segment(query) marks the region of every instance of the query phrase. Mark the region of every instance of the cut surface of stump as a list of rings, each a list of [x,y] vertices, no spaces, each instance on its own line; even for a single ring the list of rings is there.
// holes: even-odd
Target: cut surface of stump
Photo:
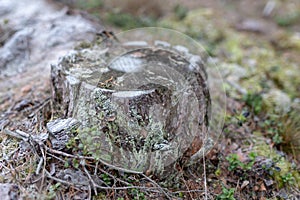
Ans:
[[[120,42],[109,39],[100,42],[96,41],[86,48],[75,50],[61,59],[57,64],[52,66],[52,82],[55,101],[60,104],[65,112],[65,117],[72,117],[81,122],[79,137],[92,155],[119,168],[132,170],[141,172],[150,171],[160,175],[168,174],[176,161],[189,162],[190,157],[199,151],[208,140],[211,144],[208,132],[211,101],[206,80],[207,79],[201,56],[191,54],[187,48],[170,44],[163,41],[154,41],[152,45],[144,41],[132,41]]]

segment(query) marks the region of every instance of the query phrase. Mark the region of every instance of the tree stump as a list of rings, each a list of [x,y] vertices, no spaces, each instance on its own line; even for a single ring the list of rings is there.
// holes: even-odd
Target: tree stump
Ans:
[[[65,118],[71,117],[80,121],[79,137],[90,154],[116,167],[142,172],[151,172],[164,178],[174,170],[175,163],[179,161],[186,164],[195,162],[213,143],[208,133],[209,120],[211,107],[211,101],[206,79],[207,79],[201,56],[191,54],[186,47],[173,45],[163,41],[153,41],[151,45],[145,41],[119,41],[113,38],[99,38],[91,43],[83,43],[67,55],[61,58],[57,64],[53,65],[51,75],[53,87],[54,101],[62,107]]]

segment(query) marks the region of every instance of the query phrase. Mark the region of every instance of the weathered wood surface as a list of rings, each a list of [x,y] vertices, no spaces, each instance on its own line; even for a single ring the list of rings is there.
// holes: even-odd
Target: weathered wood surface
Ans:
[[[157,41],[150,45],[143,41],[122,43],[109,39],[99,42],[100,38],[92,43],[82,45],[62,58],[56,65],[52,65],[51,76],[55,101],[61,105],[65,116],[75,118],[81,122],[81,126],[79,136],[92,154],[118,167],[139,171],[152,171],[161,175],[169,174],[174,166],[175,161],[190,163],[192,156],[205,151],[204,143],[212,145],[211,139],[207,140],[210,111],[210,96],[206,80],[206,75],[201,57],[189,53],[187,48],[180,46],[173,46],[165,42]]]

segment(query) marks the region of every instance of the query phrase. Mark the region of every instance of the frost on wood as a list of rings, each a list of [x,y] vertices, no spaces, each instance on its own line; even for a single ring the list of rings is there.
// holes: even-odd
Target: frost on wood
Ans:
[[[157,174],[166,175],[172,171],[175,161],[180,161],[186,163],[191,163],[201,157],[200,153],[211,147],[212,142],[208,135],[208,129],[211,105],[204,67],[200,56],[191,54],[187,48],[182,46],[174,46],[163,41],[155,41],[153,45],[139,47],[133,42],[121,43],[107,39],[101,43],[96,41],[90,45],[81,45],[89,48],[78,48],[61,59],[57,64],[52,66],[51,74],[55,101],[63,108],[65,117],[73,117],[81,122],[79,137],[92,155],[122,169],[129,169],[137,171],[151,171]]]

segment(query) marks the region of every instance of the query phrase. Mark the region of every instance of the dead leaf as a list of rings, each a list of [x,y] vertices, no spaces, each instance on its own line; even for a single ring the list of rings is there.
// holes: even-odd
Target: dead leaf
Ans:
[[[239,146],[238,144],[234,143],[233,142],[230,146],[230,150],[232,151],[237,149]]]
[[[260,185],[260,191],[266,191],[266,188],[264,183],[262,182]]]
[[[242,152],[241,148],[239,149],[238,149],[236,153],[238,157],[241,162],[245,162],[247,159],[247,154],[246,154]]]
[[[243,190],[249,183],[250,182],[246,180],[244,181],[243,182],[241,186],[241,190]]]
[[[23,87],[22,86],[21,91],[24,95],[25,94],[31,91],[32,90],[32,86],[31,85],[27,85]]]

